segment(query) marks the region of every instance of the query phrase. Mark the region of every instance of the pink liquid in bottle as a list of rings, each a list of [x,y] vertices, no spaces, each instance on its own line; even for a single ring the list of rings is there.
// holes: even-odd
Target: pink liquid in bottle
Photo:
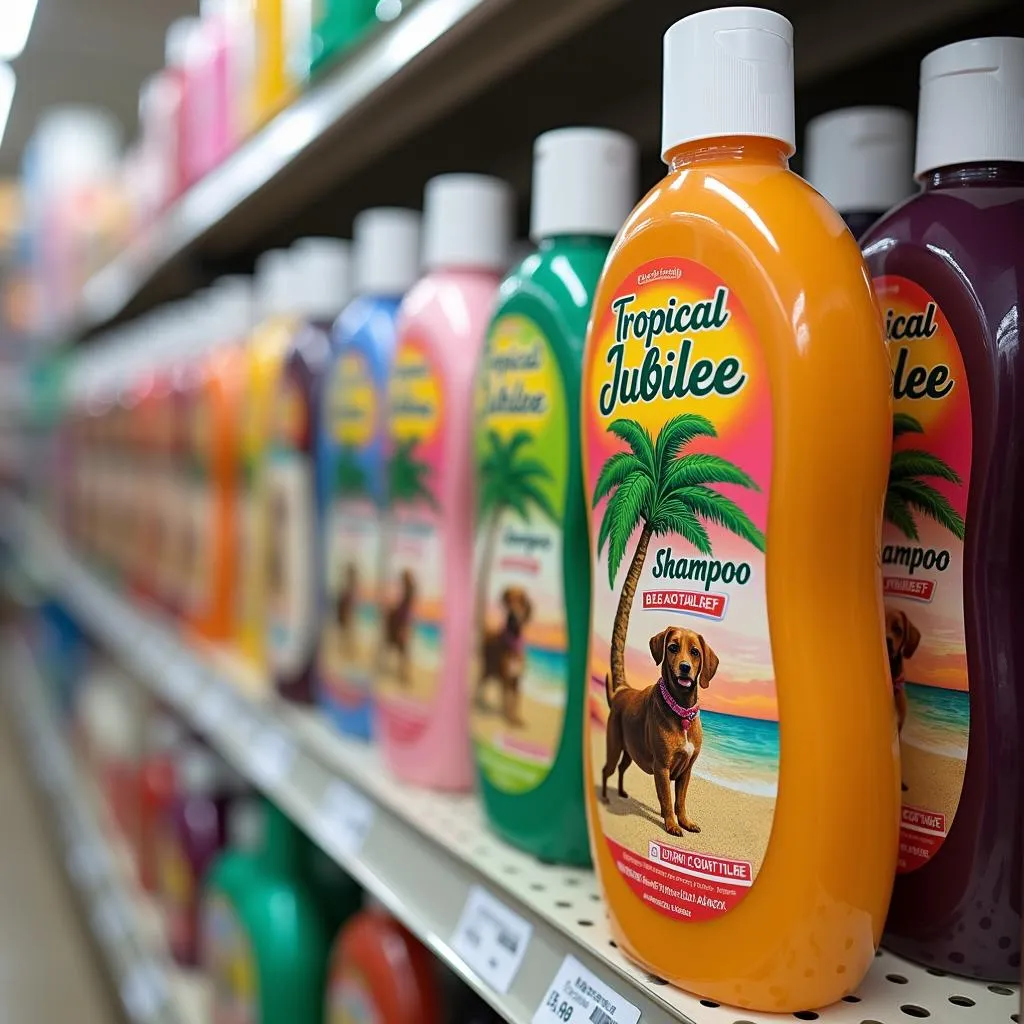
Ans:
[[[448,790],[469,789],[473,777],[468,736],[468,686],[473,642],[473,554],[471,452],[475,373],[507,256],[510,233],[511,194],[504,182],[476,175],[446,175],[428,182],[425,197],[425,275],[406,296],[399,315],[398,338],[389,392],[388,504],[385,516],[385,560],[380,667],[377,682],[380,733],[385,758],[396,775],[413,784]]]

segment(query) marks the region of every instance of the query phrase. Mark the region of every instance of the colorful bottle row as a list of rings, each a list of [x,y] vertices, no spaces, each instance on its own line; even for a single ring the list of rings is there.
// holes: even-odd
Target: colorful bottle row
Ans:
[[[512,200],[497,179],[448,174],[427,183],[421,267],[417,214],[379,208],[356,218],[353,299],[342,244],[310,239],[262,259],[257,275],[261,327],[242,331],[237,281],[149,321],[112,355],[83,355],[69,418],[67,528],[78,541],[212,642],[234,642],[290,699],[318,701],[343,733],[377,738],[396,780],[446,789],[468,789],[474,763],[488,817],[503,836],[545,860],[596,864],[620,945],[655,973],[715,1001],[780,1012],[827,1004],[853,989],[869,968],[887,916],[891,946],[932,966],[998,981],[1017,977],[1020,951],[1020,700],[1014,636],[1018,457],[1014,405],[1024,212],[1024,40],[979,39],[940,48],[923,63],[915,174],[923,189],[867,231],[863,255],[835,209],[787,167],[795,148],[791,25],[773,12],[737,7],[687,17],[666,34],[663,156],[670,172],[634,209],[638,154],[628,137],[601,129],[559,129],[536,140],[530,254],[504,277]],[[812,129],[812,154],[851,227],[905,192],[906,117],[859,110]],[[701,942],[701,963],[667,954],[687,935]],[[858,159],[836,162],[838,129]]]

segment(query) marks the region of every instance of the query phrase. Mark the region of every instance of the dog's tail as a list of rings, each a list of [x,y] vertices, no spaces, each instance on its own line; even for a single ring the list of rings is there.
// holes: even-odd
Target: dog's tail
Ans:
[[[606,673],[605,682],[606,699],[610,709],[612,703],[612,699],[615,691],[611,679],[610,673]]]

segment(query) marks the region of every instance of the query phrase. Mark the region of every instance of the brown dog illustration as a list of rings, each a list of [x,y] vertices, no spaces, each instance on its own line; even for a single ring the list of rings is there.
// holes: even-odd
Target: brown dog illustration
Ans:
[[[707,689],[719,666],[719,658],[700,634],[688,629],[671,626],[650,638],[651,655],[661,671],[659,681],[643,690],[634,689],[624,682],[613,686],[610,676],[606,676],[606,695],[610,711],[607,727],[607,756],[602,772],[602,800],[608,802],[607,781],[618,765],[618,794],[627,798],[623,783],[625,770],[634,762],[645,773],[653,775],[665,831],[678,837],[685,831],[699,833],[701,828],[686,815],[686,795],[693,767],[702,746],[702,731],[697,704],[698,686]]]
[[[384,625],[384,639],[383,652],[386,656],[392,649],[398,653],[398,670],[397,675],[400,682],[406,684],[410,681],[409,664],[409,652],[412,629],[413,610],[416,596],[416,580],[410,569],[404,569],[400,576],[400,595],[396,603],[387,610]]]
[[[482,644],[482,667],[477,692],[477,701],[482,705],[485,686],[489,679],[500,682],[502,694],[502,714],[510,725],[521,726],[519,687],[526,663],[523,631],[532,614],[532,602],[524,589],[517,587],[508,587],[502,592],[501,603],[507,614],[502,628],[494,631],[485,631]]]
[[[344,568],[343,581],[338,593],[335,612],[338,629],[342,639],[342,643],[347,653],[351,654],[353,649],[353,630],[355,610],[358,597],[358,570],[354,562],[347,562]]]
[[[907,700],[905,692],[905,677],[904,660],[909,660],[915,652],[921,639],[920,632],[903,611],[887,606],[885,610],[886,643],[899,731],[901,734],[907,714]]]

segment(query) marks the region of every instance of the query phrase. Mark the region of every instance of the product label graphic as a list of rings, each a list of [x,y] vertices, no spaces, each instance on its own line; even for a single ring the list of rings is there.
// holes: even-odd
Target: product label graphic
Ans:
[[[328,1024],[380,1024],[381,1019],[378,1013],[369,988],[361,972],[353,968],[347,968],[332,980],[328,998]]]
[[[321,682],[327,695],[340,705],[359,706],[368,701],[380,651],[380,618],[379,611],[381,570],[382,472],[381,402],[365,354],[351,350],[340,356],[327,386],[324,412],[326,441],[325,578],[326,607],[321,638],[319,669]]]
[[[269,628],[267,637],[271,662],[275,673],[286,677],[298,675],[315,649],[317,623],[314,555],[316,530],[314,468],[310,453],[310,425],[306,401],[299,384],[287,376],[282,379],[274,403],[272,439],[267,468],[267,596]]]
[[[195,880],[191,866],[170,826],[165,826],[158,833],[156,839],[157,874],[161,906],[167,923],[169,945],[176,955],[187,959],[194,942],[196,925],[192,908],[195,889]]]
[[[773,822],[779,770],[778,708],[766,603],[765,546],[772,454],[773,410],[765,357],[740,295],[701,263],[668,257],[642,266],[621,282],[604,308],[596,308],[584,380],[583,435],[586,487],[593,509],[592,542],[594,605],[588,708],[590,785],[596,786],[601,827],[618,870],[641,901],[672,918],[708,921],[738,905],[754,883],[765,855]]]
[[[568,481],[568,430],[564,382],[550,343],[533,322],[522,316],[507,316],[494,325],[486,344],[477,396],[475,451],[477,488],[476,595],[475,624],[478,632],[471,684],[472,732],[480,765],[492,785],[516,794],[535,788],[547,776],[560,744],[566,705],[568,644],[563,575],[563,522]]]
[[[211,985],[211,1024],[257,1024],[258,1019],[256,971],[248,936],[242,927],[231,903],[217,892],[204,901],[202,909],[201,938],[201,959]]]
[[[447,427],[443,405],[443,379],[426,343],[413,335],[400,340],[393,367],[389,392],[387,476],[388,506],[384,520],[382,544],[386,569],[381,624],[379,691],[382,726],[398,741],[411,740],[424,729],[436,695],[443,645],[444,558],[442,497],[445,492],[445,447]]]
[[[894,447],[885,502],[882,549],[887,647],[901,747],[903,795],[899,872],[911,872],[933,857],[946,837],[959,803],[966,762],[969,728],[969,699],[963,601],[963,558],[972,446],[972,422],[968,384],[959,345],[938,303],[916,283],[898,276],[882,276],[874,282],[884,319],[893,372],[894,406]]]

